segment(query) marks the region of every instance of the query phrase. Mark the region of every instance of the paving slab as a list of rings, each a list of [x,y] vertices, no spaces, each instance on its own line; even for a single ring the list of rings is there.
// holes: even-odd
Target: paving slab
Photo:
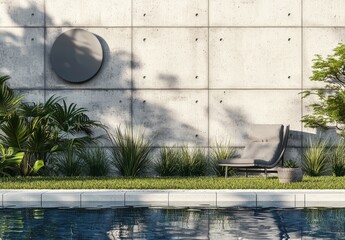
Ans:
[[[133,206],[137,207],[141,206],[146,207],[153,206],[166,207],[170,206],[168,204],[169,193],[166,191],[127,191],[125,194],[125,206]]]
[[[41,202],[43,192],[41,191],[7,191],[9,192],[4,192],[2,195],[2,204],[4,208],[40,208],[42,207]]]
[[[243,192],[231,191],[228,191],[224,192],[217,192],[217,207],[256,207],[256,193],[254,192]]]
[[[125,192],[113,191],[93,191],[91,192],[85,192],[81,194],[81,207],[84,208],[107,208],[120,207],[124,207],[125,205]]]
[[[83,192],[75,191],[49,191],[47,192],[42,194],[42,207],[45,208],[80,208],[81,206],[81,193]]]
[[[212,191],[211,192],[207,191],[171,191],[173,192],[169,192],[169,207],[207,207],[205,208],[212,207],[216,207],[217,205],[217,193]]]
[[[331,207],[341,208],[345,207],[345,192],[325,192],[319,191],[321,192],[309,192],[305,194],[305,207],[322,207],[333,208]]]

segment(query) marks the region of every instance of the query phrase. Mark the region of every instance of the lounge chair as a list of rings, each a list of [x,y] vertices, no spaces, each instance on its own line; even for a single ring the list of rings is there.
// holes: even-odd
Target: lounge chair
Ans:
[[[283,125],[252,125],[248,130],[248,137],[249,141],[240,157],[230,159],[220,160],[219,162],[219,166],[225,166],[225,177],[227,177],[227,173],[228,167],[235,168],[240,171],[245,171],[247,177],[249,172],[264,172],[267,179],[267,172],[277,172],[277,169],[271,169],[275,167],[279,164],[280,160],[283,166],[283,158],[286,148],[288,140],[289,134],[289,125],[285,127],[285,132]]]

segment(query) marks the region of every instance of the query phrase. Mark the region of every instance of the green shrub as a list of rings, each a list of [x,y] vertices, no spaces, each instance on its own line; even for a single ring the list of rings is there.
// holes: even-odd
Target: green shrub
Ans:
[[[336,132],[345,138],[345,70],[345,43],[340,43],[337,47],[333,49],[333,54],[326,57],[325,58],[320,55],[315,55],[315,59],[313,59],[313,73],[309,80],[313,81],[317,81],[325,83],[322,89],[310,90],[306,90],[302,92],[304,97],[312,96],[317,98],[317,101],[309,105],[312,114],[304,115],[302,121],[305,126],[315,128],[327,128],[336,124],[338,131]]]
[[[332,168],[333,175],[336,176],[345,176],[345,143],[343,139],[338,142],[336,147],[333,148],[331,153],[330,156]]]
[[[0,145],[0,154],[1,152],[0,159],[0,176],[10,176],[15,175],[15,173],[19,171],[19,167],[21,163],[24,156],[24,152],[17,152],[12,148],[10,148],[6,149],[1,143]]]
[[[91,120],[87,115],[87,109],[78,107],[75,103],[68,104],[61,98],[53,96],[43,103],[30,103],[22,101],[23,96],[17,96],[13,90],[7,84],[8,76],[0,77],[0,141],[6,148],[11,147],[17,149],[25,154],[21,163],[21,175],[26,176],[36,172],[39,167],[46,165],[45,172],[49,171],[50,159],[54,154],[67,148],[67,146],[72,143],[74,148],[81,148],[93,142],[97,142],[98,138],[94,136],[94,129],[100,127],[104,127],[101,123]]]
[[[82,175],[83,169],[83,163],[79,156],[77,151],[73,148],[69,148],[64,151],[53,158],[54,169],[56,173],[56,174],[66,176],[78,176]]]
[[[212,148],[210,153],[210,157],[211,171],[218,176],[224,176],[225,174],[225,167],[217,165],[219,164],[217,163],[221,160],[233,158],[236,154],[236,149],[234,148],[230,145],[230,141],[225,141],[227,142],[223,143],[216,141],[216,145],[215,148]],[[228,171],[228,176],[234,175],[235,171],[231,168],[229,166]]]
[[[180,153],[181,153],[178,149],[174,148],[171,148],[165,147],[160,150],[159,157],[158,161],[155,163],[154,168],[157,173],[161,176],[174,176],[178,175],[179,166],[179,162],[181,158]]]
[[[310,138],[308,142],[309,146],[310,147],[306,147],[303,154],[304,160],[303,165],[303,169],[306,174],[310,176],[319,176],[325,173],[328,169],[327,170],[328,160],[328,150],[327,146],[328,140],[323,140],[319,137],[316,141],[312,141]]]
[[[109,158],[105,149],[100,147],[95,147],[97,148],[83,149],[79,154],[80,159],[84,162],[84,170],[86,175],[89,176],[107,176],[109,172],[110,163]]]
[[[144,132],[140,131],[137,133],[132,133],[131,129],[127,127],[123,133],[120,128],[121,127],[117,127],[114,135],[109,134],[111,140],[113,145],[111,153],[112,162],[118,172],[122,176],[128,176],[132,177],[142,175],[146,172],[149,167],[151,162],[150,155],[152,147],[152,143],[144,138]]]
[[[207,159],[205,154],[203,150],[199,148],[191,149],[185,146],[180,149],[180,159],[178,169],[178,175],[183,176],[201,176],[206,175],[207,171]]]
[[[286,161],[284,161],[283,167],[286,168],[298,168],[299,166],[296,161],[290,159]]]

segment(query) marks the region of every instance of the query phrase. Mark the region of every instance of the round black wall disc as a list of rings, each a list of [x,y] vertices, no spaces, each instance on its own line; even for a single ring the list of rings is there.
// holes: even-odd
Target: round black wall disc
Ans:
[[[85,30],[79,29],[74,29],[62,33],[55,41],[51,50],[51,63],[53,69],[58,76],[67,81],[75,83],[80,83],[88,80],[95,76],[101,67],[103,60],[103,52],[101,44],[95,35]]]

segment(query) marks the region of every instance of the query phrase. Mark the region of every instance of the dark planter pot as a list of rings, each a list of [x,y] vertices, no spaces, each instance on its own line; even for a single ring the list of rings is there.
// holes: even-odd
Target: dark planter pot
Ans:
[[[278,168],[278,176],[280,183],[285,183],[298,182],[302,181],[303,175],[302,169],[300,168]]]

